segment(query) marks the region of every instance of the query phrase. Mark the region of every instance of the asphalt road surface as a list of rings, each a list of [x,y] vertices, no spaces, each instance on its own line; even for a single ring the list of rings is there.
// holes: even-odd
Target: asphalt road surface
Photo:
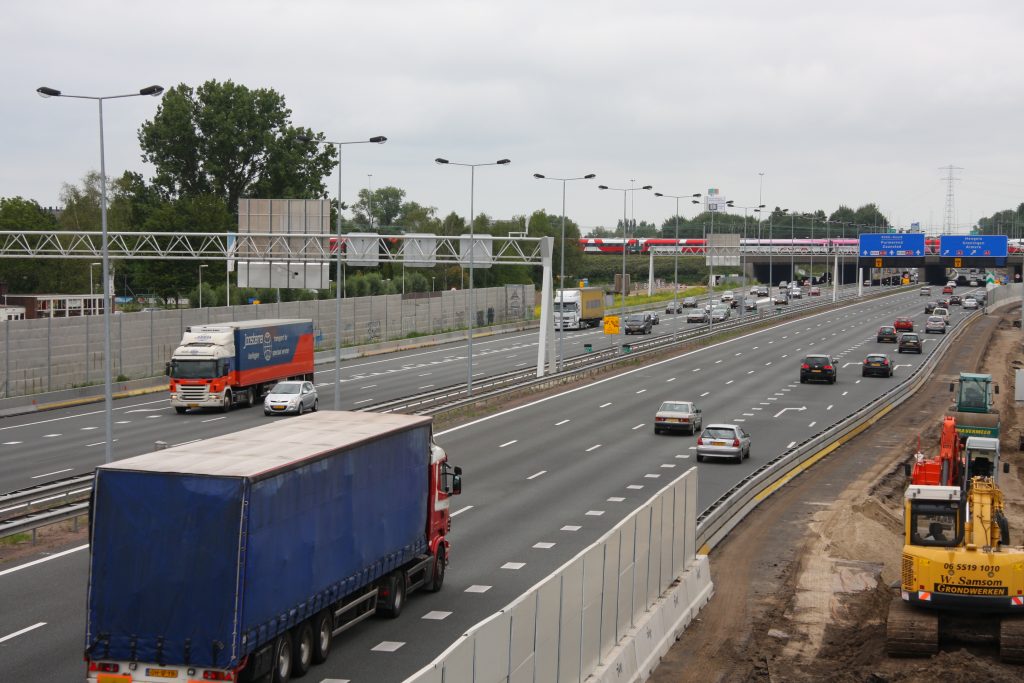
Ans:
[[[704,508],[766,460],[856,411],[922,362],[945,337],[927,335],[923,355],[896,355],[894,346],[875,344],[876,328],[902,315],[913,317],[919,329],[924,323],[923,298],[912,291],[814,315],[569,389],[437,434],[437,440],[466,472],[464,494],[454,504],[451,563],[443,592],[413,595],[400,620],[371,619],[339,637],[330,660],[312,671],[308,680],[397,681],[420,669],[473,624],[492,614],[583,549],[688,467],[699,466],[699,508]],[[36,565],[0,569],[0,594],[5,608],[0,613],[0,667],[11,680],[73,680],[82,677],[87,554],[84,547]],[[658,404],[668,399],[696,401],[704,410],[705,422],[741,423],[754,439],[751,458],[739,465],[716,462],[694,463],[694,437],[653,435],[652,419]],[[176,416],[162,403],[120,406],[119,416],[131,421],[120,434],[131,433],[139,447],[159,437],[153,424],[167,422],[179,442],[227,431],[217,426],[230,420],[232,429],[264,421],[262,411],[241,411],[224,416]],[[798,369],[803,353],[826,352],[836,356],[840,366],[837,385],[798,384]],[[887,351],[897,365],[895,378],[861,378],[858,366],[868,351]],[[67,433],[72,430],[49,422],[25,428],[34,451],[49,433]],[[102,427],[101,412],[65,417],[63,424]],[[97,456],[87,452],[77,469],[95,465]],[[965,313],[954,309],[954,324]]]

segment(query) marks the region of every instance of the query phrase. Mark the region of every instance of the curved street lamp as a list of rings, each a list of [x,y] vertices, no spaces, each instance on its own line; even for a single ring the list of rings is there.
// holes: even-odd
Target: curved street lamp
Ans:
[[[599,185],[597,189],[604,190],[620,191],[623,192],[623,232],[622,255],[622,294],[620,324],[620,349],[624,345],[625,325],[625,316],[627,289],[626,284],[626,266],[627,232],[628,221],[627,214],[627,198],[629,193],[644,190],[649,190],[653,189],[653,185],[645,185],[641,187],[619,188],[610,187],[605,185]]]
[[[365,140],[345,141],[330,141],[305,135],[300,135],[296,137],[301,142],[336,146],[338,153],[338,186],[337,195],[338,207],[336,231],[337,232],[336,247],[336,298],[335,353],[334,410],[341,410],[340,382],[341,378],[341,339],[342,335],[341,312],[342,283],[343,279],[342,242],[342,218],[341,214],[343,206],[341,191],[341,162],[342,146],[356,144],[384,144],[388,138],[384,136],[375,136]]]
[[[471,204],[469,220],[470,238],[470,269],[469,294],[470,302],[468,338],[467,396],[472,396],[473,354],[473,338],[475,318],[474,264],[475,247],[474,228],[473,222],[475,209],[474,204],[475,178],[475,168],[483,166],[501,166],[510,164],[510,160],[506,158],[493,162],[477,163],[473,164],[469,163],[453,162],[447,159],[438,157],[434,162],[440,165],[450,165],[468,167],[471,172],[471,190],[470,194]]]
[[[104,100],[144,96],[158,96],[164,92],[164,87],[152,84],[133,93],[109,96],[70,95],[49,87],[40,87],[35,90],[43,98],[57,97],[92,100],[98,102],[99,120],[101,207],[101,242],[104,301],[103,311],[104,321],[104,366],[105,462],[109,463],[113,461],[112,450],[113,437],[112,418],[112,377],[110,341],[111,335],[111,321],[110,312],[112,297],[110,278],[107,221],[107,203],[103,119],[103,104]]]
[[[678,294],[679,290],[678,273],[678,257],[681,249],[679,243],[679,220],[680,208],[679,203],[680,199],[691,198],[691,203],[698,204],[697,198],[701,197],[702,193],[695,193],[688,195],[670,195],[659,192],[654,192],[655,197],[665,197],[675,199],[676,208],[674,221],[675,225],[674,271],[674,284],[673,311],[675,318],[675,323],[674,336],[678,337],[679,319]]]
[[[557,178],[538,173],[533,173],[534,178],[562,182],[561,242],[560,247],[560,267],[559,284],[560,290],[564,293],[564,281],[565,229],[566,185],[569,181],[594,179],[597,175],[590,173],[580,177],[564,178]],[[557,370],[561,371],[564,357],[564,319],[560,318],[559,333],[559,344]],[[559,309],[561,313],[564,300],[564,296],[560,295]]]

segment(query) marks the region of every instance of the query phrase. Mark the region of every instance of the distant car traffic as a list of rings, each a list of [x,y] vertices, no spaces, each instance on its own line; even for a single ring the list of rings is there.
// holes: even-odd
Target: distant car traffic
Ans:
[[[694,309],[687,314],[686,319],[686,323],[703,323],[708,321],[709,317],[709,312],[701,309]]]
[[[658,313],[656,312],[650,312],[649,315],[651,316],[652,324],[655,325],[659,325],[660,323],[660,318]]]
[[[821,290],[819,286],[811,286],[809,292],[809,296],[820,296],[821,294]]]
[[[665,401],[659,408],[655,415],[654,430],[655,435],[664,432],[682,431],[692,435],[703,426],[702,410],[693,403],[688,401]]]
[[[874,376],[893,377],[893,366],[886,354],[872,353],[866,356],[862,366],[862,377]]]
[[[954,290],[953,286],[947,285],[943,288],[942,293],[945,294],[952,294]]]
[[[780,290],[778,294],[773,298],[773,303],[776,305],[789,305],[789,297],[785,290]]]
[[[758,286],[757,296],[767,297],[770,293],[769,291],[769,287],[765,285]]]
[[[931,294],[931,288],[926,286],[927,287],[920,287],[919,292],[920,296],[930,296]]]
[[[935,308],[939,306],[938,302],[932,301],[926,303],[924,312],[927,314],[931,314]]]
[[[283,381],[276,384],[267,395],[264,401],[264,411],[265,415],[294,413],[300,415],[309,410],[314,412],[318,410],[318,393],[312,382],[304,381]]]
[[[945,334],[946,330],[946,324],[944,319],[939,316],[930,316],[927,320],[925,326],[925,333],[938,333]]]
[[[789,296],[794,299],[799,299],[803,297],[802,289],[798,286],[793,286],[789,292]]]
[[[922,353],[923,349],[923,345],[920,336],[916,333],[907,332],[901,335],[898,342],[897,349],[899,353],[910,352]]]
[[[725,322],[730,316],[730,309],[726,306],[719,305],[712,308],[710,313],[712,322]]]
[[[948,327],[950,320],[950,316],[949,309],[944,307],[936,307],[933,311],[931,315],[941,317]]]
[[[974,279],[973,279],[969,281],[969,286],[973,287],[977,287],[980,285],[979,284],[978,280]]]
[[[972,297],[968,297],[963,300],[962,306],[965,310],[978,309],[979,305],[977,300]]]
[[[833,384],[837,382],[837,370],[835,360],[830,356],[826,354],[809,354],[803,358],[800,370],[800,383],[805,383],[811,381],[823,381]]]
[[[682,307],[695,308],[699,305],[696,297],[690,296],[686,296],[682,301]]]
[[[914,331],[914,324],[913,319],[906,317],[899,317],[895,319],[893,326],[897,331]]]
[[[876,343],[897,343],[898,337],[895,327],[888,325],[879,327],[876,337]]]
[[[653,321],[650,314],[642,313],[635,313],[627,316],[625,320],[625,325],[624,330],[625,334],[647,334],[652,332]]]
[[[751,440],[750,435],[738,425],[728,424],[712,424],[704,428],[697,441],[696,452],[696,458],[698,462],[703,462],[706,457],[731,459],[738,464],[750,456]]]

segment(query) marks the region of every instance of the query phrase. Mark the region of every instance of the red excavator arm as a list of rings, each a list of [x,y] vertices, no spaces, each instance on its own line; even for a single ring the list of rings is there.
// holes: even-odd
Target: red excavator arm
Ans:
[[[962,484],[964,469],[960,454],[960,442],[956,430],[956,419],[952,416],[944,417],[940,441],[940,451],[937,457],[917,460],[914,464],[911,476],[911,483],[921,485],[934,485],[957,486]]]

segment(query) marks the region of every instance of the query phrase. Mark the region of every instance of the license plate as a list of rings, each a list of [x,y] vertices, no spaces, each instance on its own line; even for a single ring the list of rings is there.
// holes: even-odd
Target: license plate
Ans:
[[[120,674],[100,673],[98,676],[98,683],[131,683],[132,679],[130,675],[126,674]]]
[[[819,369],[815,369],[811,371],[813,372],[811,373],[819,373],[823,372]]]
[[[154,668],[146,668],[146,675],[155,678],[178,678],[178,670],[161,669]]]
[[[277,411],[284,410],[285,408],[285,406],[272,406],[272,409]]]
[[[879,363],[872,363],[870,364],[874,367],[881,367],[881,364]]]
[[[668,418],[667,421],[670,422],[677,423],[682,422],[684,421],[678,418]]]
[[[199,404],[191,403],[187,406],[191,409],[197,408]]]
[[[724,441],[714,441],[713,440],[712,445],[717,446],[723,446],[728,445],[728,442]]]

